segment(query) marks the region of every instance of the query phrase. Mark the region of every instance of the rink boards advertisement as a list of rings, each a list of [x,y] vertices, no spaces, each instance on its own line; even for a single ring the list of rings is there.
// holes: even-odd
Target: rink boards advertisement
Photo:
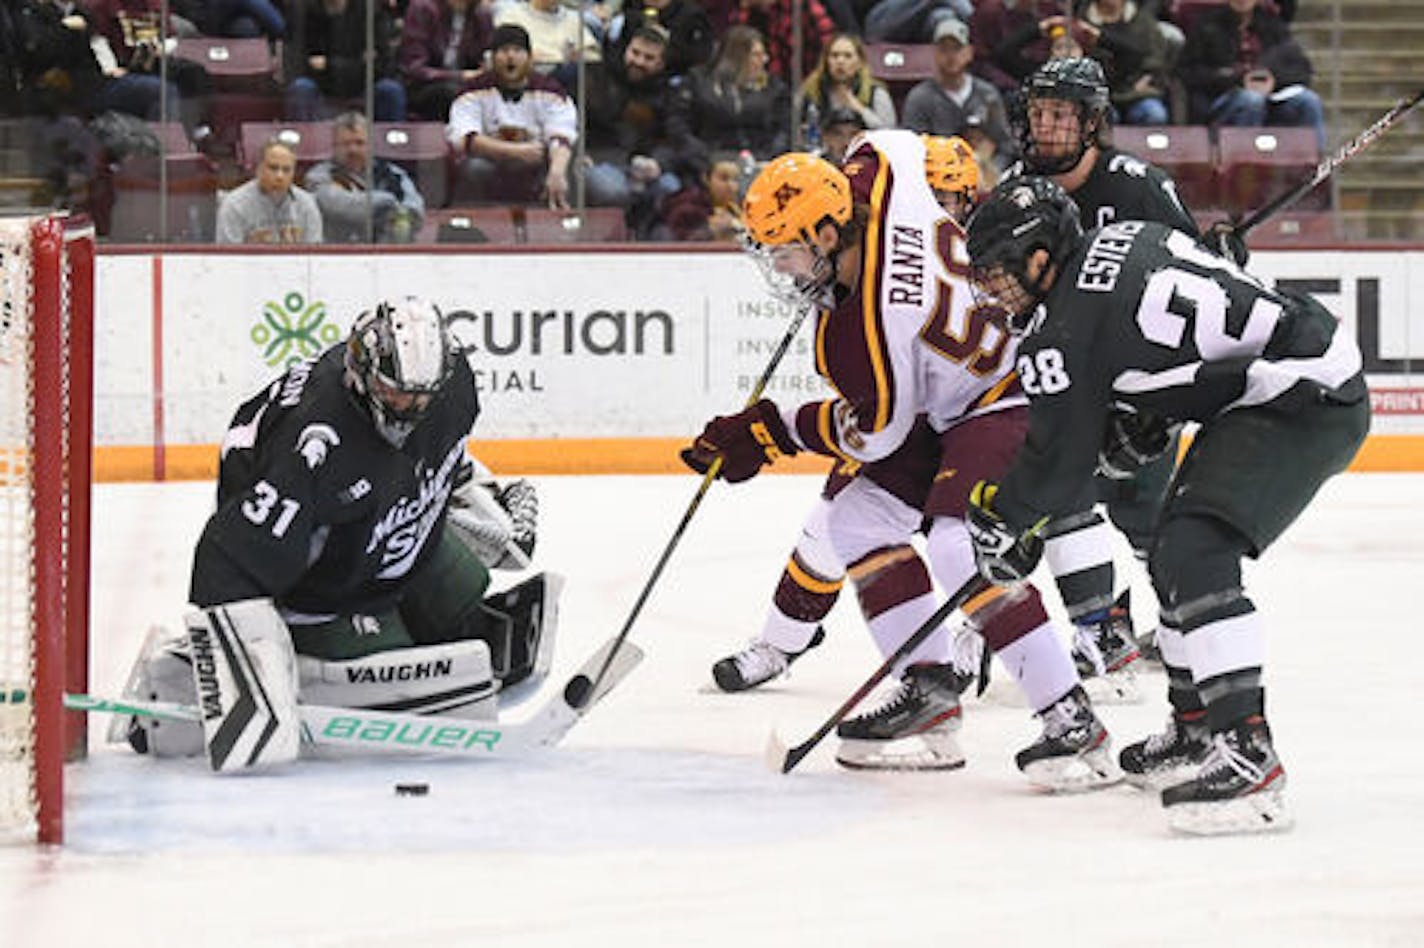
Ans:
[[[477,377],[483,410],[474,432],[479,440],[553,449],[573,438],[605,442],[592,470],[638,469],[635,446],[686,438],[711,417],[743,406],[795,315],[790,307],[769,297],[753,264],[740,253],[700,250],[689,252],[500,253],[198,252],[107,252],[98,260],[96,334],[97,437],[101,477],[206,476],[233,408],[293,362],[311,357],[343,339],[355,315],[381,298],[413,293],[431,299],[446,313]],[[1375,434],[1405,436],[1400,444],[1424,435],[1424,385],[1417,364],[1424,356],[1424,252],[1261,252],[1253,258],[1252,271],[1318,297],[1358,336],[1364,354],[1376,409]],[[765,394],[783,404],[827,396],[813,363],[813,320],[806,320]],[[186,452],[204,458],[200,471],[145,469]],[[139,470],[116,470],[120,456]]]

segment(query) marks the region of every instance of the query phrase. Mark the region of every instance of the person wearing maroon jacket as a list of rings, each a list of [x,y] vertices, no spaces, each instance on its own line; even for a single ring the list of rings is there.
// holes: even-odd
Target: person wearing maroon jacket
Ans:
[[[795,23],[793,17],[793,0],[740,0],[740,6],[731,13],[729,23],[749,25],[759,30],[766,39],[769,58],[767,69],[769,73],[789,83],[793,80],[792,69]],[[820,0],[802,0],[803,21],[802,26],[802,55],[799,77],[804,78],[815,69],[823,46],[829,43],[837,28]]]
[[[1031,40],[1025,39],[1038,32],[1041,20],[1063,13],[1060,0],[1033,0],[1029,2],[1013,3],[1002,0],[978,0],[969,25],[974,47],[974,73],[994,84],[1001,92],[1015,93],[1023,81],[1049,58],[1049,39],[1043,36]]]
[[[486,71],[485,55],[490,48],[493,31],[492,18],[488,7],[474,0],[411,0],[404,21],[398,53],[399,68],[409,94],[408,109],[412,115],[441,122],[448,120],[451,102]]]

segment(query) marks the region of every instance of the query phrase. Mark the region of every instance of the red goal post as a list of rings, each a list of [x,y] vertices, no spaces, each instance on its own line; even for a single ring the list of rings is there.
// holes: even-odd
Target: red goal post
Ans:
[[[52,216],[0,217],[0,840],[31,839],[46,843],[63,842],[63,762],[84,755],[88,740],[83,714],[63,711],[64,692],[88,690],[89,541],[93,395],[94,232],[84,219]]]

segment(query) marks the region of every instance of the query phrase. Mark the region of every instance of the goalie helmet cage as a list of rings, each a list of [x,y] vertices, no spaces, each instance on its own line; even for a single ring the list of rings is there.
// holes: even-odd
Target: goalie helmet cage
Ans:
[[[83,714],[63,711],[63,692],[88,690],[89,531],[92,436],[93,229],[84,219],[53,216],[0,218],[0,841],[63,842],[63,762],[83,756],[88,742]]]

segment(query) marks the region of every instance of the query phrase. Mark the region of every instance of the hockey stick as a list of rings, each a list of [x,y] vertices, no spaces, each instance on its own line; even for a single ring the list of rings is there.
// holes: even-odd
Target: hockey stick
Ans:
[[[602,682],[608,667],[613,662],[662,573],[713,482],[722,468],[722,457],[717,457],[704,475],[696,492],[664,548],[613,643],[603,668],[594,676],[581,682],[576,679],[570,681],[565,693],[565,701],[576,710],[584,707],[586,699]],[[751,392],[745,407],[749,408],[759,400],[774,373],[813,306],[807,305],[799,308]]]
[[[475,757],[510,756],[555,746],[588,708],[570,706],[563,694],[575,681],[588,679],[595,669],[606,669],[602,686],[592,694],[590,706],[602,698],[640,662],[644,653],[635,645],[625,642],[618,650],[617,662],[608,664],[614,645],[611,640],[593,654],[558,693],[550,697],[532,717],[521,722],[505,723],[315,705],[298,705],[304,744],[370,752],[397,752]],[[65,694],[64,707],[74,710],[143,716],[161,720],[199,722],[202,716],[199,707],[169,702],[103,698],[84,694]]]
[[[989,589],[992,584],[977,572],[953,594],[896,649],[891,653],[863,684],[856,689],[816,730],[809,738],[789,750],[774,729],[770,736],[765,752],[765,760],[770,768],[783,774],[788,773],[805,757],[836,727],[855,706],[875,689],[892,671],[897,663],[921,644],[956,610],[973,598]]]
[[[1248,215],[1233,227],[1235,234],[1241,236],[1281,210],[1294,203],[1331,175],[1344,163],[1360,153],[1391,128],[1400,123],[1424,98],[1424,88],[1401,99],[1372,124],[1333,154],[1323,159],[1316,167],[1311,177]]]

